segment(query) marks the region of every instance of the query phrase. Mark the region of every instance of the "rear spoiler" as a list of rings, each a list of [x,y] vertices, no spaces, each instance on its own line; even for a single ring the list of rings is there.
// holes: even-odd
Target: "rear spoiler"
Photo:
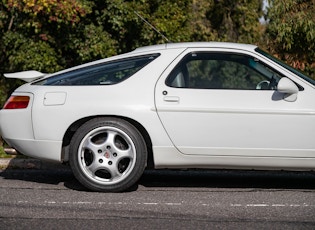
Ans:
[[[30,82],[43,77],[48,74],[38,72],[40,71],[31,70],[30,71],[26,71],[11,73],[6,73],[3,75],[7,78],[20,79],[27,82]]]

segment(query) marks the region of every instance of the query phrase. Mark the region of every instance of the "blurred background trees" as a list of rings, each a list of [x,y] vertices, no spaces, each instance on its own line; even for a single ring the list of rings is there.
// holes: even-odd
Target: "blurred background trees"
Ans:
[[[292,66],[306,72],[315,79],[315,0],[288,0],[284,1],[276,0],[275,1],[271,1],[267,16],[268,23],[266,26],[266,34],[267,38],[266,43],[267,43],[266,48],[272,53]]]
[[[315,78],[315,5],[314,0],[224,0],[93,0],[1,0],[0,5],[0,105],[3,104],[9,92],[22,82],[14,80],[7,80],[3,77],[3,73],[34,69],[44,72],[52,72],[98,59],[129,51],[141,46],[167,42],[162,37],[148,26],[136,15],[135,11],[145,18],[170,40],[174,42],[195,41],[227,41],[256,44]],[[268,10],[263,12],[263,6],[267,2],[269,6]]]

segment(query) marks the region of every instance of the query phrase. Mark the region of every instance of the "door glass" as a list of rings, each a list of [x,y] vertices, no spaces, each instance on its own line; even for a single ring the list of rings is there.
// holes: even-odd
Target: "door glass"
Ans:
[[[171,87],[186,88],[209,89],[228,89],[251,90],[275,90],[278,82],[281,77],[278,73],[274,71],[254,58],[249,56],[230,53],[209,53],[201,52],[199,53],[191,53],[185,56],[181,62],[174,69],[166,80],[166,84]]]

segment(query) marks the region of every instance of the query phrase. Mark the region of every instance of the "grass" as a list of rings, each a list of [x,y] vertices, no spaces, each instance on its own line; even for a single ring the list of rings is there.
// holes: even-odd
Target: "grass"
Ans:
[[[1,138],[0,136],[0,158],[29,158],[26,156],[21,154],[15,155],[10,155],[5,153],[4,149],[5,147],[9,147]]]
[[[6,145],[4,141],[2,139],[0,135],[0,158],[12,158],[12,156],[5,153],[4,150],[4,146]]]
[[[19,154],[20,155],[10,155],[5,153],[4,151],[4,147],[2,146],[0,146],[0,158],[21,158],[25,159],[23,158],[28,158],[27,156]]]
[[[14,156],[9,155],[4,152],[4,150],[3,146],[0,146],[0,158],[11,158]]]

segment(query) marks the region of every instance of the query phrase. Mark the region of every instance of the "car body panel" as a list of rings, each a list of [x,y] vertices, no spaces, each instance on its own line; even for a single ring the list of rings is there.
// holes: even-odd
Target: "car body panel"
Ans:
[[[159,154],[155,154],[155,168],[160,169],[167,168],[174,169],[172,168],[179,169],[199,168],[206,169],[233,169],[256,170],[290,170],[294,171],[309,170],[314,170],[315,166],[315,161],[314,157],[309,158],[285,157],[265,157],[235,156],[223,156],[195,155],[191,155],[183,154],[179,152],[174,148],[162,147],[157,147],[153,150]],[[250,149],[244,150],[242,151],[251,151]],[[293,150],[296,155],[297,151]],[[269,150],[265,149],[265,153]]]
[[[154,145],[172,145],[162,126],[155,110],[154,99],[154,89],[156,81],[163,71],[176,56],[184,50],[182,49],[174,49],[170,52],[167,52],[163,58],[159,58],[138,72],[136,76],[130,78],[118,84],[113,85],[93,86],[47,86],[26,84],[18,88],[15,92],[33,92],[35,95],[32,101],[32,109],[29,108],[28,114],[31,116],[32,122],[26,122],[32,125],[33,137],[34,141],[58,143],[59,150],[57,154],[43,154],[42,148],[30,148],[32,149],[18,147],[19,151],[26,155],[57,161],[62,161],[63,157],[61,153],[63,137],[70,126],[77,121],[86,118],[100,116],[118,116],[134,120],[138,122],[150,132]],[[8,134],[5,127],[2,135],[7,140],[11,139],[11,145],[15,147],[20,140],[15,140]],[[2,109],[0,117],[6,116],[7,111]],[[145,87],[133,87],[132,86],[144,85]],[[2,122],[12,126],[11,122]],[[20,117],[16,115],[20,121],[24,115]],[[131,55],[124,55],[125,58]],[[136,53],[142,54],[141,51]]]
[[[67,161],[68,147],[63,141],[68,129],[79,120],[87,120],[93,117],[110,116],[135,121],[145,129],[149,136],[152,144],[154,163],[155,168],[233,168],[266,169],[315,169],[315,143],[312,139],[315,131],[315,97],[314,86],[255,51],[256,46],[230,43],[180,43],[178,44],[165,44],[139,48],[132,52],[93,62],[44,76],[43,79],[88,66],[140,55],[157,53],[161,55],[129,78],[117,84],[95,86],[50,86],[28,83],[15,90],[14,95],[31,95],[30,106],[26,109],[10,111],[0,110],[0,133],[9,144],[25,155],[53,161]],[[177,88],[167,86],[165,82],[170,73],[186,54],[199,51],[206,52],[229,52],[240,53],[252,56],[270,66],[301,87],[294,102],[283,100],[284,95],[274,90],[220,90]]]
[[[34,98],[32,93],[26,92],[20,91],[22,92],[15,92],[14,95],[19,96],[19,95],[24,96],[29,96],[30,98],[29,106],[25,109],[7,110],[6,111],[0,110],[1,111],[0,122],[0,132],[3,136],[4,138],[13,139],[18,139],[16,140],[23,139],[29,140],[34,139],[34,137],[32,119],[32,106],[33,98]]]
[[[233,90],[211,89],[179,88],[170,87],[165,85],[166,78],[178,62],[174,62],[164,73],[157,84],[156,91],[156,104],[159,116],[163,124],[174,144],[183,154],[194,155],[227,156],[274,157],[309,157],[315,157],[315,143],[312,139],[315,128],[315,106],[313,102],[314,92],[313,88],[297,79],[291,74],[284,75],[301,84],[305,88],[298,93],[298,99],[294,102],[288,102],[283,99],[283,94],[273,90]],[[188,53],[200,51],[217,52],[216,48],[203,49],[189,48],[177,59],[181,59]],[[257,54],[239,49],[220,49],[220,52],[234,52],[248,54],[257,58],[261,58]],[[303,132],[303,138],[297,140],[296,135]],[[279,66],[277,71],[284,72]]]
[[[30,70],[29,71],[25,71],[13,73],[8,73],[3,75],[7,78],[19,79],[23,80],[27,82],[31,82],[35,80],[43,77],[48,74],[38,72],[40,71]]]

